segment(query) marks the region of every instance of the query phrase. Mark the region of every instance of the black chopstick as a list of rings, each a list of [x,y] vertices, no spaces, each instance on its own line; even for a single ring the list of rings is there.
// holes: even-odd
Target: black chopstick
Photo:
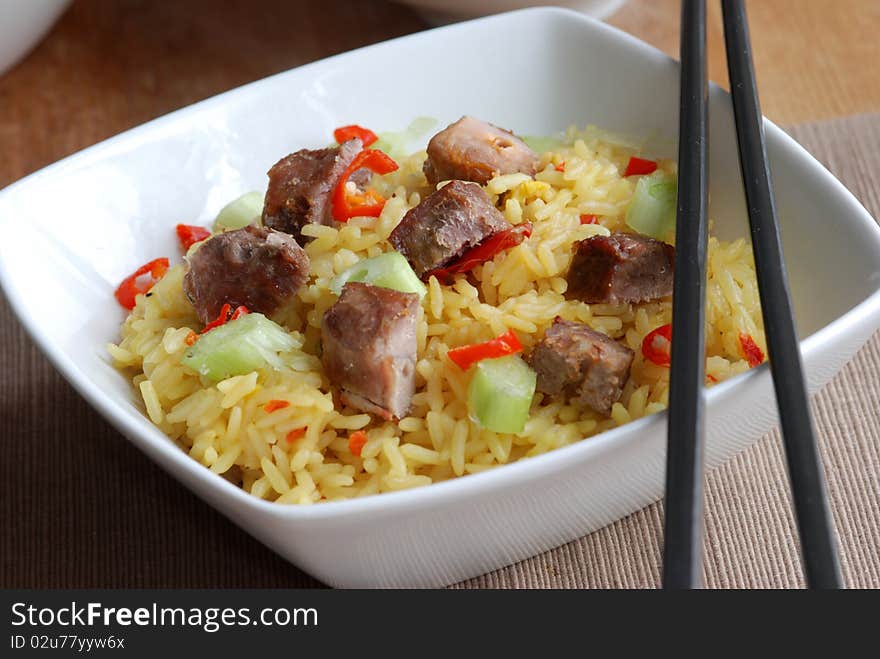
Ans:
[[[724,32],[741,167],[749,213],[753,249],[770,363],[779,410],[794,504],[800,536],[807,584],[812,588],[841,588],[837,554],[815,435],[809,408],[791,302],[769,169],[767,162],[761,111],[756,87],[745,8],[742,0],[722,0]]]
[[[702,495],[704,411],[705,284],[706,280],[708,167],[707,162],[708,95],[706,57],[706,0],[683,0],[681,18],[681,64],[676,241],[667,450],[663,578],[664,588],[694,588],[700,585],[702,546]]]

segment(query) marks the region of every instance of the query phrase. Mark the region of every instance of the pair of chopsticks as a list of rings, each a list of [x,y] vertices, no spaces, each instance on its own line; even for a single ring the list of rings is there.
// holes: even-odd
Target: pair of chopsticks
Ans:
[[[663,582],[665,588],[695,588],[701,583],[705,314],[708,177],[708,96],[706,50],[706,0],[682,0],[679,166],[675,272],[668,427]],[[806,581],[809,588],[837,588],[841,586],[836,549],[815,435],[810,415],[767,158],[745,9],[743,0],[722,0],[724,34],[742,175],[749,212],[751,236],[771,370],[774,383],[802,551]]]

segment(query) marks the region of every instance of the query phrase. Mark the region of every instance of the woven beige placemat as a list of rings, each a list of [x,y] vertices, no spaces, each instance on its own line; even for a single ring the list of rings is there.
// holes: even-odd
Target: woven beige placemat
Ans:
[[[5,526],[0,538],[0,587],[314,587],[320,584],[255,541],[171,479],[120,436],[80,399],[32,345],[0,295],[0,437],[4,443],[0,467],[0,516]],[[876,336],[814,400],[813,406],[827,470],[830,496],[841,541],[841,560],[846,581],[850,585],[880,588],[880,337]],[[718,587],[797,586],[801,581],[795,531],[788,501],[783,457],[778,434],[772,433],[707,477],[706,584]],[[458,587],[650,587],[658,585],[662,512],[657,504],[576,542],[468,582]],[[859,197],[876,218],[880,215],[880,114],[798,127],[790,132],[822,160]]]

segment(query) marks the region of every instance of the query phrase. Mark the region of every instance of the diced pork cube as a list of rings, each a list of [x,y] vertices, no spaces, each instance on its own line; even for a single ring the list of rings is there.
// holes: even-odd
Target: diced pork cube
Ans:
[[[472,181],[483,185],[497,175],[522,172],[531,176],[535,174],[539,161],[538,155],[513,133],[469,116],[465,116],[432,137],[427,148],[427,159],[424,165],[424,173],[429,183],[435,184],[440,181],[456,179]]]
[[[416,340],[416,321],[420,299],[418,295],[358,282],[348,282],[343,288],[339,298],[324,315],[322,322],[322,361],[327,378],[340,390],[340,397],[344,403],[387,420],[403,418],[409,409],[415,388]]]
[[[389,237],[391,244],[406,257],[419,277],[430,271],[448,264],[468,249],[475,246],[490,236],[510,226],[501,213],[494,206],[488,196],[479,185],[461,181],[452,181],[427,197],[415,207],[409,210]]]
[[[574,257],[567,276],[568,285],[567,296],[589,303],[635,303],[648,302],[671,295],[673,290],[675,247],[645,236],[625,233],[613,233],[609,236],[594,236],[576,243]]]
[[[293,237],[285,233],[253,226],[248,226],[241,229],[221,233],[206,240],[187,260],[188,269],[184,278],[184,292],[194,307],[200,320],[206,324],[218,316],[224,304],[229,304],[234,308],[243,304],[251,311],[270,315],[290,301],[298,290],[307,280],[309,272],[309,258]]]
[[[268,171],[269,181],[262,217],[264,226],[291,234],[298,240],[302,241],[301,228],[310,223],[332,226],[336,223],[332,216],[331,195],[342,175],[354,158],[362,149],[362,141],[356,138],[347,141],[339,146],[316,150],[303,149],[283,158]]]
[[[528,361],[537,374],[537,390],[550,395],[563,395],[567,398],[572,398],[604,415],[610,414],[612,406],[620,397],[629,375],[634,355],[633,351],[609,337],[581,323],[564,320],[557,318],[530,354]]]

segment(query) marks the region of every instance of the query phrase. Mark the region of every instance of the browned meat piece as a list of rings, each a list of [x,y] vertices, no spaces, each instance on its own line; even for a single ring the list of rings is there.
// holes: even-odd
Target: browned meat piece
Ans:
[[[419,277],[431,270],[448,264],[469,248],[478,244],[491,235],[510,226],[480,186],[462,181],[452,181],[430,195],[415,207],[409,210],[389,237],[391,244],[406,257]]]
[[[316,150],[303,149],[287,156],[274,165],[268,172],[269,180],[262,217],[263,225],[287,233],[302,241],[301,229],[306,223],[334,225],[330,200],[332,192],[344,171],[363,147],[361,141],[356,138],[335,147]]]
[[[424,173],[429,183],[435,184],[440,181],[455,179],[472,181],[483,185],[498,174],[523,173],[534,176],[540,159],[526,144],[511,132],[471,117],[465,116],[432,137],[427,148],[428,157],[424,165]]]
[[[291,236],[285,233],[253,226],[248,226],[241,229],[222,233],[209,239],[190,256],[183,286],[186,295],[195,308],[199,319],[206,324],[218,316],[224,304],[229,304],[234,308],[242,304],[251,311],[270,315],[288,302],[308,278],[309,260],[306,253]]]
[[[673,246],[645,236],[622,233],[614,233],[609,236],[594,236],[576,243],[573,260],[567,276],[568,283],[567,296],[589,303],[636,303],[654,300],[671,295],[673,288],[675,250]]]
[[[575,398],[581,403],[605,415],[610,414],[613,403],[617,401],[628,378],[634,355],[633,351],[605,335],[590,328],[586,325],[557,318],[531,353],[528,361],[537,374],[537,390],[552,395],[564,394],[568,398]]]
[[[325,372],[330,381],[339,388],[342,401],[358,409],[377,415],[386,420],[403,418],[409,409],[415,386],[416,342],[416,321],[420,298],[417,294],[407,293],[363,283],[349,282],[343,288],[339,298],[324,315],[322,321],[322,359]]]

